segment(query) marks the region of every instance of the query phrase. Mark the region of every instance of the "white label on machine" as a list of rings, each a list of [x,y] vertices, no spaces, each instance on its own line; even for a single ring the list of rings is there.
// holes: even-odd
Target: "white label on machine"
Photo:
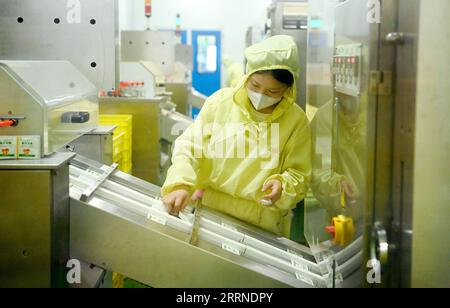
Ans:
[[[287,251],[289,255],[291,262],[291,264],[296,268],[300,268],[298,269],[309,271],[309,270],[308,266],[300,262],[298,259],[303,259],[303,256],[292,250],[290,250],[288,249]]]
[[[86,172],[93,175],[97,177],[101,175],[100,174],[90,169],[87,169]]]
[[[308,271],[309,271],[309,269],[307,265],[303,264],[298,261],[294,259],[291,259],[291,263],[293,266],[294,267],[301,270]]]
[[[240,250],[225,243],[222,243],[222,249],[223,249],[236,255],[240,255]]]
[[[17,157],[17,137],[7,136],[0,136],[0,160],[7,159],[16,159]]]
[[[291,263],[293,267],[303,272],[309,272],[309,269],[307,265],[300,262],[298,259],[299,258],[303,259],[303,256],[291,250],[288,250],[288,252],[291,256]],[[313,281],[309,278],[305,277],[304,275],[299,272],[296,271],[295,273],[298,280],[300,280],[311,285],[314,285]]]
[[[288,253],[289,254],[303,259],[303,256],[295,251],[293,250],[288,249],[287,251]]]
[[[17,143],[18,151],[18,158],[26,160],[39,159],[41,158],[41,136],[37,135],[35,136],[19,136],[18,139]]]
[[[221,224],[223,228],[227,229],[228,230],[234,231],[238,231],[237,228],[231,225],[225,224],[227,223],[222,222]]]
[[[303,274],[296,272],[295,271],[296,277],[297,279],[302,281],[310,285],[314,286],[314,282],[309,278],[305,277]]]
[[[166,225],[166,220],[163,218],[152,215],[149,213],[147,217],[147,219],[148,219],[155,222],[160,224],[162,225]]]
[[[110,167],[105,165],[103,165],[100,169],[104,171],[108,171]]]
[[[183,221],[189,222],[191,225],[194,221],[194,215],[190,214],[185,214],[181,212],[178,214],[180,219]]]

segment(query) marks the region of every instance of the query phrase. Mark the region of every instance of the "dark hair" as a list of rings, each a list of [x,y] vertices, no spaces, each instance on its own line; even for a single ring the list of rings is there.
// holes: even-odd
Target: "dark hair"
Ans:
[[[280,82],[290,87],[294,84],[294,77],[292,73],[287,70],[283,69],[277,69],[273,70],[268,70],[258,71],[254,74],[269,74],[275,79],[279,82]]]

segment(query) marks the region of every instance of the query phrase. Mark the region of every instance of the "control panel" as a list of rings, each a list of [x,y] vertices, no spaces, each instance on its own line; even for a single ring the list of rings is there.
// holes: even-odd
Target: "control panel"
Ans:
[[[333,68],[332,70],[334,78],[334,86],[336,91],[351,96],[359,96],[361,87],[362,49],[362,44],[350,44],[348,45],[338,45],[335,49],[335,55],[333,58]]]

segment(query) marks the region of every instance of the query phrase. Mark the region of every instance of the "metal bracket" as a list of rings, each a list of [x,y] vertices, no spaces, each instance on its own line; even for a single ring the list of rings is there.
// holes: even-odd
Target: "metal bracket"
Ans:
[[[369,77],[369,95],[374,96],[380,95],[381,96],[387,96],[392,95],[392,72],[390,71],[371,71]]]
[[[22,120],[27,118],[23,116],[13,116],[7,115],[9,116],[0,116],[0,120]]]
[[[202,206],[201,199],[197,199],[196,203],[195,208],[194,220],[192,228],[191,235],[189,243],[192,245],[197,245],[198,241],[199,232],[200,226],[200,215],[202,208]]]
[[[381,81],[381,72],[379,71],[371,71],[369,77],[369,95],[374,96],[378,95],[378,87]]]
[[[383,71],[382,74],[382,82],[379,84],[378,89],[378,95],[384,96],[388,96],[392,95],[392,86],[393,82],[392,77],[392,72],[390,71]]]
[[[89,186],[86,190],[84,190],[80,197],[80,201],[86,202],[91,195],[97,190],[112,173],[117,169],[118,165],[119,164],[114,163],[107,169],[105,171],[96,181],[93,185]]]

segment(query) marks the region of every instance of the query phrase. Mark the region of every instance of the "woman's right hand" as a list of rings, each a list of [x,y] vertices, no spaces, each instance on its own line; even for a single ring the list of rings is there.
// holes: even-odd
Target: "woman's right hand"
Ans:
[[[164,197],[162,199],[163,203],[165,204],[167,209],[170,214],[178,214],[178,213],[183,211],[188,204],[190,199],[190,194],[188,190],[189,189],[180,188],[173,191]]]

